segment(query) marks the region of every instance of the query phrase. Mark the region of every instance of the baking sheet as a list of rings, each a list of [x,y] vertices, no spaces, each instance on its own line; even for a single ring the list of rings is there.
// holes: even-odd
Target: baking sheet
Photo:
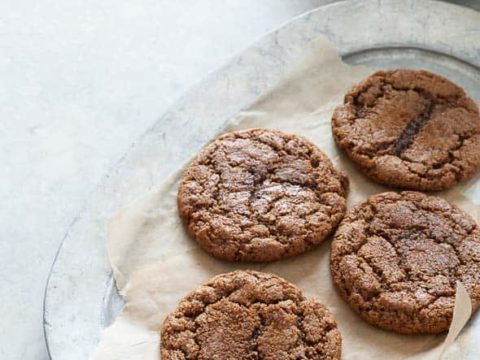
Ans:
[[[393,359],[439,358],[445,336],[404,336],[380,330],[367,324],[351,311],[334,290],[330,280],[328,257],[329,240],[314,251],[288,260],[266,265],[251,265],[226,263],[215,259],[197,248],[197,244],[186,235],[176,213],[176,189],[181,175],[180,171],[144,198],[116,215],[110,222],[107,247],[115,278],[126,300],[126,307],[117,321],[102,334],[102,339],[92,359],[158,358],[158,333],[164,316],[174,309],[177,302],[190,291],[214,275],[240,268],[251,268],[275,273],[286,278],[302,288],[307,295],[319,298],[335,314],[343,339],[343,359],[364,358],[379,359],[387,356]],[[343,95],[350,86],[370,73],[366,68],[348,66],[341,61],[335,48],[320,38],[313,49],[284,79],[228,124],[225,131],[255,127],[267,127],[305,136],[327,153],[338,168],[344,169],[350,178],[351,190],[348,200],[349,206],[386,189],[367,180],[342,155],[334,145],[330,129],[330,118],[334,107],[342,102]],[[477,181],[471,181],[441,195],[456,203],[478,219],[479,209],[468,197],[478,198]],[[460,290],[456,308],[453,335],[462,328],[469,315],[469,303]],[[462,344],[456,343],[449,349],[459,356],[463,348]],[[468,336],[464,336],[461,341],[468,341]]]

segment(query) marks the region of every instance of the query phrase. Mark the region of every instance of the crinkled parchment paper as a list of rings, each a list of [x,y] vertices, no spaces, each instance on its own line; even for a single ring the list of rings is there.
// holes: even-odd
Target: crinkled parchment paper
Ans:
[[[237,264],[220,261],[203,252],[185,233],[177,213],[176,202],[176,191],[182,173],[180,169],[150,194],[117,214],[111,221],[108,228],[107,249],[117,285],[125,299],[126,304],[121,314],[112,325],[103,332],[100,343],[92,356],[93,360],[159,360],[159,332],[164,317],[175,308],[178,301],[200,284],[217,274],[247,268],[275,273],[289,280],[301,288],[308,297],[317,297],[332,311],[338,323],[343,338],[342,359],[438,359],[448,343],[447,355],[452,353],[452,358],[461,358],[466,344],[453,341],[470,317],[471,311],[470,299],[462,285],[457,285],[457,300],[449,338],[445,342],[445,335],[407,336],[381,330],[369,325],[358,317],[338,295],[333,287],[329,272],[329,240],[313,251],[287,260],[266,264]],[[336,166],[346,171],[350,179],[351,189],[348,200],[349,206],[387,189],[371,182],[360,174],[335,146],[331,135],[330,120],[334,107],[342,102],[344,93],[353,85],[371,72],[366,68],[349,66],[341,61],[335,48],[320,38],[313,52],[305,56],[304,60],[294,68],[286,78],[225,126],[225,131],[257,127],[271,128],[304,136],[312,141],[330,157]],[[440,195],[456,203],[479,220],[479,207],[471,199],[480,199],[479,181],[472,181]],[[461,341],[468,342],[468,336],[462,336]]]

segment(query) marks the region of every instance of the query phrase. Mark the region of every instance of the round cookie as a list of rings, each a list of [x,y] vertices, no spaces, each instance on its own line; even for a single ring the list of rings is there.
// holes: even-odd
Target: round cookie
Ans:
[[[304,252],[311,249],[323,241],[336,227],[345,214],[348,179],[333,167],[329,159],[313,144],[301,137],[267,129],[251,129],[224,134],[206,146],[193,160],[186,170],[178,192],[178,211],[188,231],[204,250],[216,257],[232,261],[243,261],[264,262],[276,260]]]
[[[470,216],[445,200],[417,192],[388,192],[372,196],[348,212],[337,230],[331,245],[331,273],[335,284],[341,295],[362,318],[372,324],[385,329],[407,334],[420,333],[438,333],[448,330],[452,318],[455,299],[456,282],[461,281],[465,286],[472,300],[473,310],[478,309],[480,302],[480,232],[478,226]]]
[[[335,141],[364,173],[373,180],[382,184],[413,190],[434,191],[450,188],[455,184],[472,176],[480,168],[480,119],[478,107],[465,93],[461,88],[444,78],[426,71],[401,69],[390,71],[378,71],[354,87],[345,95],[344,104],[335,109],[332,119],[332,130]]]
[[[161,334],[161,360],[194,359],[198,360],[223,359],[249,360],[260,359],[270,360],[325,359],[341,359],[341,337],[331,313],[317,300],[305,298],[299,289],[287,281],[275,275],[251,271],[237,271],[216,276],[181,300],[174,312],[169,315],[164,322]]]

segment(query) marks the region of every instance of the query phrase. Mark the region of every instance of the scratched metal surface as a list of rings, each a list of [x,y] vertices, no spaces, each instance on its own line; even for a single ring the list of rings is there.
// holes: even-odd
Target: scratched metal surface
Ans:
[[[444,75],[462,86],[480,104],[480,14],[469,9],[445,3],[427,0],[385,1],[362,0],[358,1],[346,1],[320,8],[295,19],[251,46],[190,91],[139,139],[100,186],[83,212],[72,226],[59,251],[51,272],[45,295],[44,328],[50,355],[53,360],[67,360],[86,359],[97,343],[101,330],[112,321],[123,304],[114,287],[105,248],[105,224],[112,213],[143,194],[173,171],[177,166],[190,158],[224,123],[280,79],[287,69],[311,46],[312,40],[321,35],[325,36],[337,46],[345,61],[354,64],[363,64],[373,69],[403,67],[428,69]],[[474,331],[475,340],[480,340],[480,321],[478,315],[469,325]],[[480,357],[473,348],[470,352],[472,359]]]

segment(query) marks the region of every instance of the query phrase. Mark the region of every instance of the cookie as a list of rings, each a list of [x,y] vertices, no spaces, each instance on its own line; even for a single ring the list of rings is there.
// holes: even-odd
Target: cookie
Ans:
[[[456,282],[461,281],[465,286],[472,300],[473,310],[477,309],[480,303],[480,232],[478,226],[470,216],[445,200],[417,192],[406,192],[399,193],[389,192],[372,196],[349,211],[337,230],[331,245],[331,275],[340,294],[357,313],[368,322],[381,328],[407,334],[420,333],[439,333],[448,330],[452,318],[455,299]]]
[[[332,130],[335,141],[364,174],[379,183],[405,189],[427,191],[435,191],[447,189],[455,184],[472,176],[480,168],[480,119],[478,107],[465,93],[461,88],[444,78],[426,71],[401,69],[390,71],[378,71],[354,87],[345,95],[344,104],[335,109],[332,119]]]
[[[178,192],[178,211],[189,233],[205,251],[218,258],[233,261],[243,261],[264,262],[276,260],[304,252],[318,245],[335,229],[346,211],[347,178],[333,167],[329,159],[315,145],[300,137],[266,129],[252,129],[224,134],[206,146],[190,164],[186,170]]]
[[[181,301],[174,312],[169,315],[164,322],[161,334],[161,360],[184,360],[188,359],[205,360],[215,359],[220,360],[255,360],[340,359],[341,351],[341,337],[331,313],[317,300],[305,298],[299,289],[287,281],[275,275],[251,271],[237,271],[217,276],[198,288]]]

